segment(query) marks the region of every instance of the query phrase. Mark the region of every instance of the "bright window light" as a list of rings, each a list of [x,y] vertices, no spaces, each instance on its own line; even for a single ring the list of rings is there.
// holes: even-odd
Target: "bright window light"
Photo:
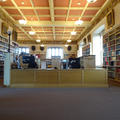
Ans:
[[[47,59],[51,59],[53,57],[61,57],[59,58],[63,59],[63,48],[59,47],[51,47],[47,49],[46,59],[47,57]]]

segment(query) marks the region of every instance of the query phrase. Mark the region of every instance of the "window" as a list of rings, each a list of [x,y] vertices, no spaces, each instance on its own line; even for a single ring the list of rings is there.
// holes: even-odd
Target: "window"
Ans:
[[[97,35],[93,37],[93,54],[96,55],[96,66],[100,66],[100,68],[103,64],[103,40],[101,35]]]
[[[25,47],[20,47],[19,50],[19,54],[24,53],[29,53],[29,48]]]
[[[46,58],[49,59],[54,58],[52,57],[57,57],[61,59],[63,59],[63,48],[57,47],[49,47],[47,50]]]

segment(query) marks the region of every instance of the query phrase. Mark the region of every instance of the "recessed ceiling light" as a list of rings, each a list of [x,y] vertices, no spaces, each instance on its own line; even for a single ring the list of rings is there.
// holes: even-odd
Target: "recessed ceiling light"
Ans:
[[[65,47],[68,47],[68,44],[65,44]]]
[[[44,44],[42,44],[39,46],[44,47]]]
[[[0,0],[2,2],[6,2],[8,0]]]
[[[24,26],[27,22],[28,21],[22,19],[20,20],[19,21],[20,24],[24,24]]]
[[[97,1],[98,0],[87,0],[88,3],[93,3]]]
[[[79,20],[74,23],[78,25],[84,24],[83,23],[83,21],[81,20]]]
[[[21,4],[24,5],[24,1],[22,1]]]
[[[38,43],[42,40],[36,40],[37,43],[38,41]]]
[[[67,40],[68,44],[69,43],[73,40]]]
[[[81,5],[81,3],[79,2],[76,4]]]
[[[30,35],[34,35],[36,33],[34,31],[30,31],[29,33]]]
[[[76,32],[73,31],[72,33],[71,31],[71,35],[76,35]]]

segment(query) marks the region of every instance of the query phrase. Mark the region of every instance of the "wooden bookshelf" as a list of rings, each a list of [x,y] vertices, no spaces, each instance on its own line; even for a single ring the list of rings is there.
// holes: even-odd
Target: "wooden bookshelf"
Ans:
[[[90,55],[91,51],[91,44],[90,43],[86,45],[82,48],[82,56],[86,56]]]
[[[103,67],[108,69],[108,78],[111,79],[115,80],[120,81],[120,26],[119,26],[115,28],[114,28],[110,31],[106,33],[103,37],[103,42],[104,40],[103,45],[104,50],[103,57]]]

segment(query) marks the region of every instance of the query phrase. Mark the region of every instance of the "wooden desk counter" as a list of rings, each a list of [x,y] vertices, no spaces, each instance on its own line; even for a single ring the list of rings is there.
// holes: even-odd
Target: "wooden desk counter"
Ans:
[[[63,70],[45,70],[27,69],[12,69],[11,72],[11,76],[10,87],[108,87],[107,80],[107,71],[104,69],[81,69]]]

